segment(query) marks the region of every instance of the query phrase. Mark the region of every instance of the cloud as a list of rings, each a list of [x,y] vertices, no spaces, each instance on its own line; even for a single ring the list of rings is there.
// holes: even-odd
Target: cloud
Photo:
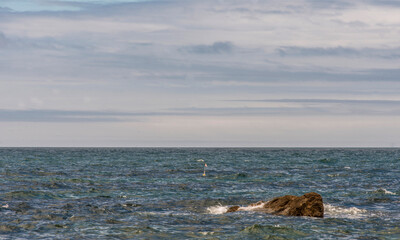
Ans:
[[[5,35],[1,32],[0,33],[0,48],[3,47],[5,47],[8,43],[9,42]]]
[[[261,99],[259,100],[232,100],[236,102],[271,103],[279,104],[277,108],[278,109],[276,113],[283,114],[291,114],[308,115],[312,114],[323,115],[338,116],[342,115],[347,116],[381,116],[385,115],[392,116],[400,116],[400,100],[383,100],[347,99]]]
[[[216,42],[211,45],[196,45],[188,46],[180,48],[180,51],[185,52],[197,54],[223,54],[232,53],[234,48],[234,45],[230,42]]]
[[[262,99],[260,100],[232,100],[235,101],[262,102],[267,102],[288,103],[312,103],[321,104],[330,103],[351,104],[372,104],[377,105],[381,104],[386,105],[388,104],[398,106],[400,107],[400,100],[384,100],[380,99],[376,100],[362,99]]]
[[[298,56],[302,57],[307,56],[360,56],[360,51],[356,50],[357,49],[343,47],[339,46],[339,47],[328,48],[316,47],[311,48],[303,47],[290,46],[286,47],[281,47],[275,50],[279,53],[279,55],[283,57],[288,56]]]
[[[4,12],[2,13],[7,12],[9,12],[13,10],[7,7],[0,7],[0,12]]]
[[[0,109],[0,121],[3,122],[116,122],[124,120],[122,117],[132,116],[132,114],[126,113],[117,112],[85,111],[74,111],[52,110],[10,110]]]
[[[341,10],[349,8],[354,7],[355,4],[353,2],[338,0],[328,0],[324,1],[314,0],[306,0],[306,2],[310,4],[313,7],[311,8],[324,9],[330,9]]]
[[[245,106],[247,107],[200,107],[178,108],[171,108],[160,111],[121,112],[113,111],[79,111],[57,110],[20,110],[0,109],[0,122],[69,122],[73,123],[94,122],[133,122],[141,120],[145,118],[164,117],[183,117],[187,116],[208,117],[233,117],[276,116],[400,116],[400,100],[371,100],[349,99],[261,99],[259,100],[229,100],[225,102],[260,103],[266,103],[273,104],[273,106],[263,107]]]
[[[381,6],[396,7],[400,7],[400,2],[396,0],[366,0],[365,2],[372,5]]]
[[[337,46],[339,47],[330,47],[326,48],[322,47],[306,47],[289,46],[285,47],[280,47],[275,50],[280,56],[284,57],[288,56],[299,57],[352,57],[357,57],[380,58],[393,59],[400,58],[400,48],[363,48],[359,49],[347,47]]]

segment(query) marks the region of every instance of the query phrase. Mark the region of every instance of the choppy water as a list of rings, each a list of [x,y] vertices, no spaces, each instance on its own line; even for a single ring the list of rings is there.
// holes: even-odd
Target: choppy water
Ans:
[[[224,239],[341,239],[400,239],[400,149],[208,149],[107,148],[40,148],[2,148],[0,152],[0,239]],[[237,205],[245,206],[258,201],[288,194],[301,195],[314,190],[322,195],[325,205],[325,219],[276,216],[247,211],[224,214],[228,206]],[[207,163],[206,176],[202,176],[204,163],[201,158]]]

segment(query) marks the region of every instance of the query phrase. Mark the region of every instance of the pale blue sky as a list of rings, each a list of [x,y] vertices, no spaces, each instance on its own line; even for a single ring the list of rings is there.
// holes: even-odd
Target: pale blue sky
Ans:
[[[170,0],[156,1],[6,0],[0,2],[0,146],[238,146],[277,147],[372,146],[385,147],[400,146],[400,3],[393,1],[374,1],[370,0],[348,1],[337,0],[323,1],[310,0],[286,1],[271,0],[261,1]]]

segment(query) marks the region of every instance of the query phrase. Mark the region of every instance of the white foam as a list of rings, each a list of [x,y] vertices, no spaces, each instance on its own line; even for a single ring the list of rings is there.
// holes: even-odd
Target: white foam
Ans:
[[[219,206],[212,206],[207,208],[207,212],[211,214],[223,214],[227,212],[229,207],[227,206],[217,205]]]
[[[213,235],[215,233],[213,232],[198,232],[202,235],[205,236],[209,235]]]
[[[253,206],[241,207],[240,206],[238,210],[241,211],[254,211],[256,210],[264,207],[265,203],[260,203],[260,204]]]
[[[218,205],[216,206],[212,206],[207,208],[207,212],[211,214],[223,214],[227,212],[229,208],[229,206],[226,206]],[[239,207],[237,211],[255,211],[264,207],[265,203],[266,202],[263,202],[253,206]]]
[[[325,213],[326,217],[341,218],[348,218],[355,219],[365,217],[367,213],[367,210],[363,209],[355,208],[357,207],[352,207],[348,208],[335,206],[330,204],[324,204],[324,215]]]
[[[396,195],[396,193],[389,191],[383,188],[381,188],[377,191],[382,192],[385,194],[392,195]]]
[[[360,209],[356,207],[351,207],[349,208],[336,206],[329,204],[325,203],[324,206],[324,214],[326,217],[335,218],[343,218],[356,219],[366,217],[368,216],[368,212],[364,209]],[[229,206],[226,206],[218,205],[216,206],[212,206],[207,208],[208,213],[217,215],[227,213]],[[253,206],[239,207],[238,211],[256,211],[264,207],[265,203],[260,203],[260,204]]]

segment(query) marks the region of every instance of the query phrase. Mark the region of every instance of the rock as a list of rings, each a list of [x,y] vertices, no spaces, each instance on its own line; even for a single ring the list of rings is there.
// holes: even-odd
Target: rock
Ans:
[[[263,208],[268,209],[271,213],[279,215],[292,216],[300,216],[319,217],[323,217],[324,213],[324,209],[322,197],[318,193],[312,192],[299,197],[298,196],[288,195],[282,197],[278,197],[273,199],[265,204]]]
[[[291,195],[287,195],[280,197],[275,198],[267,202],[262,201],[252,204],[248,207],[244,207],[234,206],[229,208],[227,212],[243,211],[247,210],[264,212],[277,215],[294,216],[301,216],[318,217],[322,218],[324,214],[324,209],[322,197],[318,193],[312,192],[299,197]]]
[[[237,210],[241,207],[239,206],[234,206],[230,207],[227,211],[227,213],[234,212],[239,211]]]

